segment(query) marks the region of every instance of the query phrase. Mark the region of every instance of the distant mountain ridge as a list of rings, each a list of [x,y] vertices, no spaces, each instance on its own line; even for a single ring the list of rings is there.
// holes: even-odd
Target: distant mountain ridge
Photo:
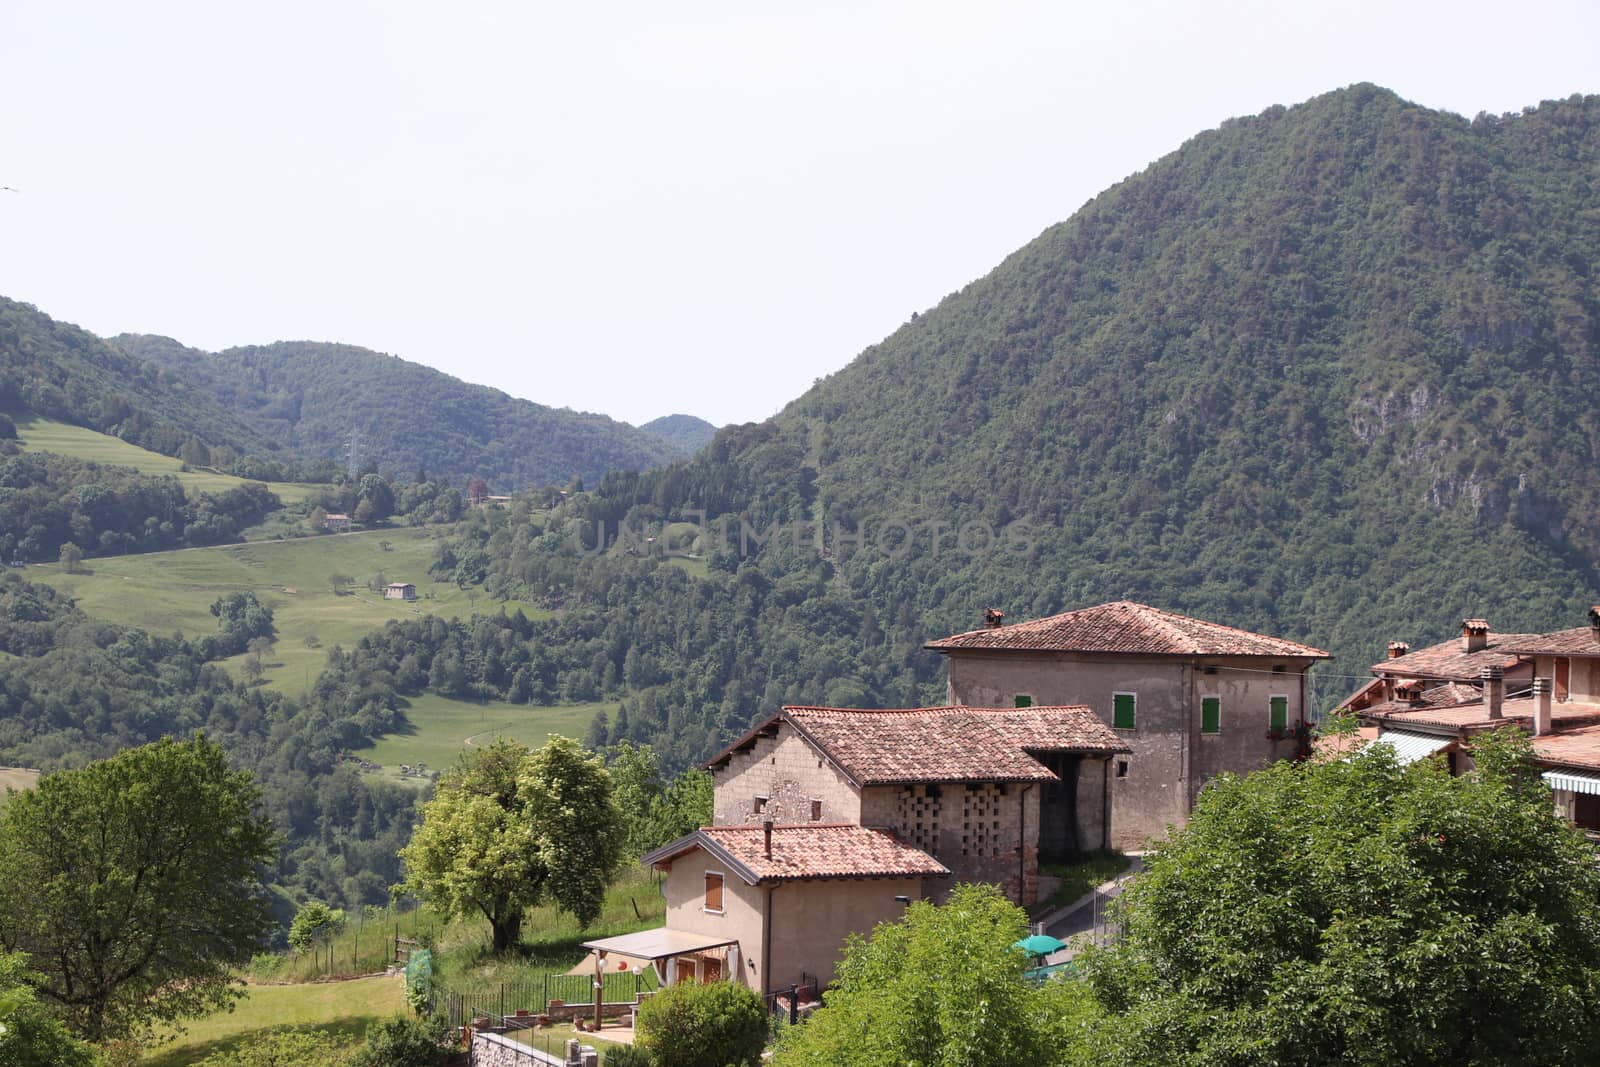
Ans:
[[[656,466],[685,454],[658,437],[601,415],[552,408],[460,380],[431,368],[355,346],[312,342],[290,342],[234,348],[212,354],[188,348],[166,337],[124,334],[109,340],[120,351],[155,364],[210,397],[266,438],[304,454],[377,467],[408,479],[418,470],[451,483],[482,476],[497,493],[546,484],[567,485],[574,477],[592,484],[612,469],[637,470]]]
[[[717,427],[703,419],[688,414],[672,414],[652,420],[641,425],[640,429],[666,441],[686,457],[691,456],[710,442],[717,432]]]

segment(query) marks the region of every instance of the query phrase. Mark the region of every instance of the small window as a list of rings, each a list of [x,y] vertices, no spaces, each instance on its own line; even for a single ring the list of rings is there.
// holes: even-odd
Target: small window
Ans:
[[[1118,760],[1116,764],[1116,769],[1115,776],[1120,779],[1128,777],[1129,765],[1126,760]]]
[[[1270,698],[1270,720],[1269,729],[1274,733],[1283,733],[1287,727],[1287,719],[1288,697],[1283,695],[1275,695]]]
[[[769,798],[765,796],[754,796],[752,810],[756,815],[764,812],[768,802]]]
[[[1136,694],[1130,693],[1114,693],[1113,726],[1117,729],[1132,730],[1136,728]]]
[[[1025,694],[1017,694],[1014,699],[1016,708],[1027,708],[1033,706],[1033,696]]]
[[[1600,831],[1600,795],[1574,794],[1574,824],[1580,828],[1592,831]]]
[[[704,910],[719,913],[723,911],[723,877],[722,873],[706,872],[705,877],[705,887]]]
[[[1215,734],[1220,732],[1220,697],[1214,696],[1202,697],[1201,734]]]
[[[810,802],[811,813],[810,818],[814,822],[822,820],[823,806],[822,800],[813,798]]]

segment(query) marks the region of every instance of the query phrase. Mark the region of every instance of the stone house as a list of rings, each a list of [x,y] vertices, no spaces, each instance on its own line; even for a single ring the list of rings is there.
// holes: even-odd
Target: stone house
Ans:
[[[1247,772],[1302,752],[1307,738],[1308,669],[1330,655],[1319,649],[1123,600],[1008,626],[999,611],[986,612],[984,628],[930,642],[925,646],[947,657],[949,703],[974,706],[1085,705],[1119,737],[1131,756],[1114,760],[1110,786],[1110,846],[1133,849],[1185,822],[1200,790],[1211,777],[1224,772]]]
[[[417,599],[417,594],[415,585],[411,583],[401,583],[397,582],[386,584],[383,595],[387,599],[396,599],[408,601],[413,601]]]
[[[949,707],[888,710],[784,707],[709,762],[715,789],[713,824],[648,854],[643,860],[665,873],[666,923],[662,929],[587,943],[594,952],[650,961],[666,981],[733,977],[763,991],[830,982],[846,936],[899,917],[911,900],[941,898],[956,881],[992,881],[1021,903],[1037,900],[1039,852],[1102,847],[1110,836],[1110,760],[1129,749],[1085,707],[1038,707],[1024,709]]]
[[[1509,692],[1525,691],[1533,678],[1533,664],[1510,651],[1517,644],[1541,635],[1493,632],[1487,620],[1476,618],[1462,620],[1460,637],[1413,652],[1405,641],[1389,642],[1386,658],[1369,668],[1374,677],[1349,696],[1340,706],[1357,713],[1386,704],[1446,706],[1477,700],[1481,695],[1481,675],[1484,667],[1500,667]]]

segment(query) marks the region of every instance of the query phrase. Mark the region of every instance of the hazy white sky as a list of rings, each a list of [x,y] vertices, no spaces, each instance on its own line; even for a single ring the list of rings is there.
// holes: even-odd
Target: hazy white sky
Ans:
[[[1096,195],[1221,120],[1368,80],[1420,103],[1473,116],[1600,89],[1600,6],[1591,2],[1307,3],[659,3],[78,3],[0,2],[0,183],[22,192],[0,192],[0,292],[102,334],[154,331],[207,350],[284,339],[340,340],[392,353],[544,403],[596,410],[634,422],[681,410],[721,423],[761,418]]]

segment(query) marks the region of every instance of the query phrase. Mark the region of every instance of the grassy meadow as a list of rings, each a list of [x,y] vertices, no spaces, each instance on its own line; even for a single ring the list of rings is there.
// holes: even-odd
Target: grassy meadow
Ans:
[[[144,1061],[154,1067],[184,1067],[216,1052],[241,1048],[254,1031],[280,1026],[304,1026],[339,1034],[352,1048],[362,1042],[367,1026],[406,1011],[401,977],[375,977],[348,981],[290,985],[251,985],[233,1012],[221,1013],[188,1023],[185,1032],[170,1043],[160,1045],[147,1054]]]
[[[614,716],[618,706],[614,703],[594,703],[550,707],[461,700],[430,693],[410,699],[405,713],[413,726],[410,732],[387,735],[373,747],[359,752],[362,757],[383,765],[388,773],[395,773],[400,765],[424,763],[432,770],[448,769],[465,745],[484,745],[504,736],[531,747],[539,747],[554,733],[581,740],[596,712],[603,710]]]
[[[6,767],[0,767],[0,807],[6,803],[7,789],[14,789],[20,791],[31,789],[37,784],[39,777],[39,771],[29,769]]]
[[[148,475],[168,475],[178,478],[186,490],[202,492],[221,492],[243,485],[246,480],[204,469],[184,471],[178,459],[152,452],[109,435],[85,428],[24,414],[12,414],[11,418],[17,427],[19,439],[25,449],[51,452],[101,464],[128,467]],[[301,483],[266,483],[285,505],[302,501],[322,487]]]

